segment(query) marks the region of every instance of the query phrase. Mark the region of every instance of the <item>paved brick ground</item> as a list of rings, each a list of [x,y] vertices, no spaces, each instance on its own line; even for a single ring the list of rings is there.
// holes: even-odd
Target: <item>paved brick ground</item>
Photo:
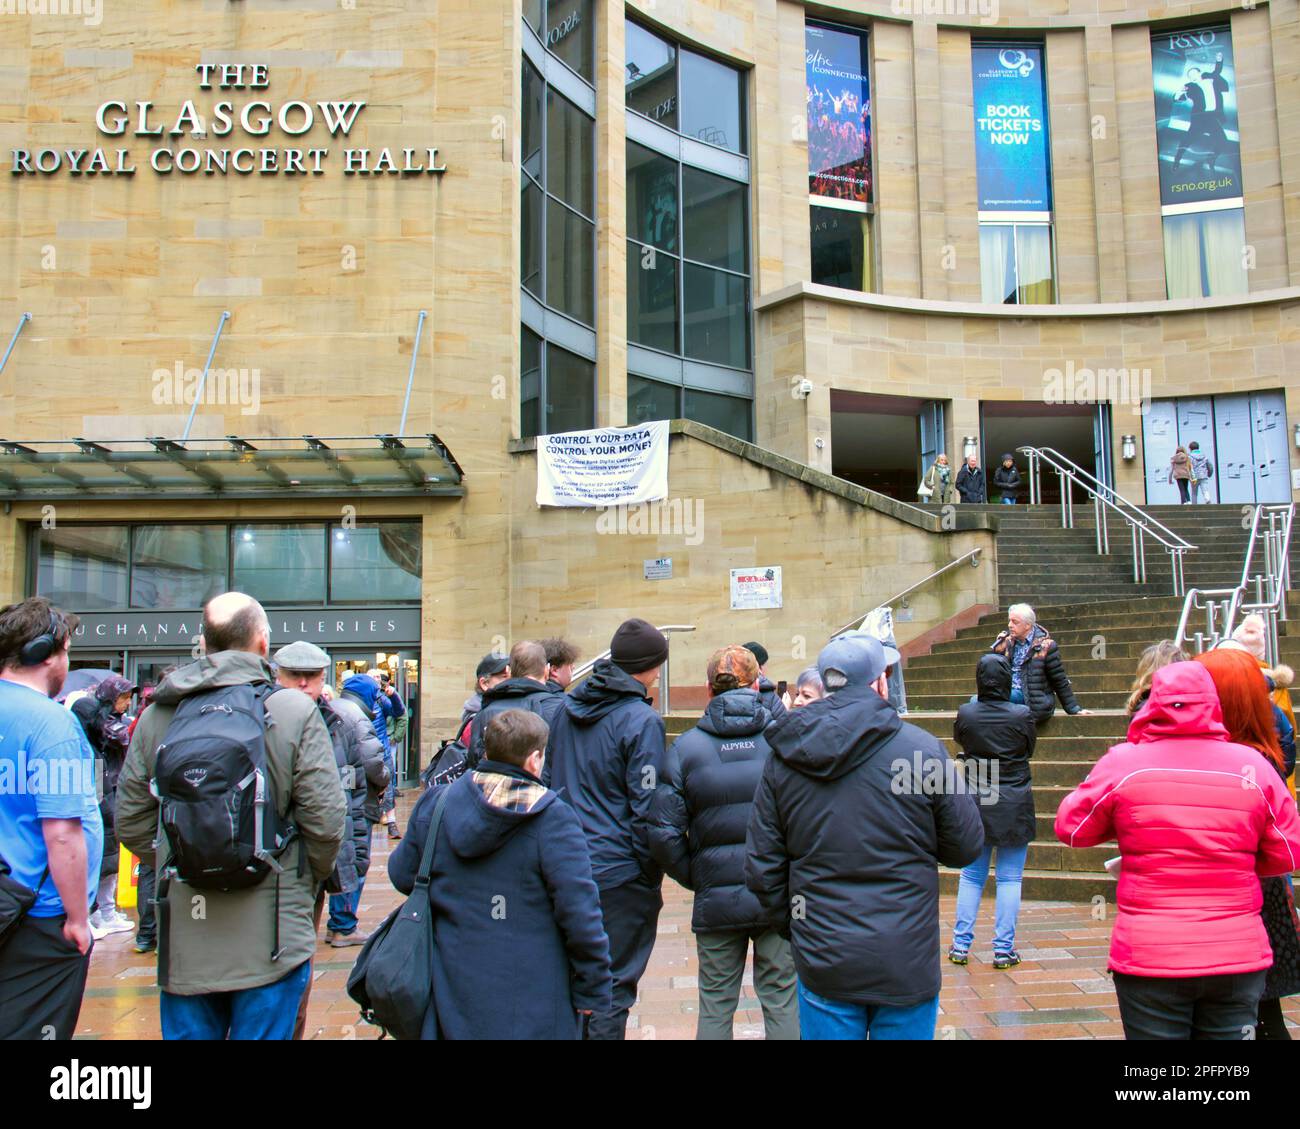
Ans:
[[[963,969],[944,963],[938,1038],[949,1039],[1122,1038],[1115,997],[1105,966],[1111,923],[1092,920],[1089,906],[1070,903],[1025,902],[1016,941],[1025,963],[1007,972],[991,968],[992,881],[981,911],[971,963]],[[657,943],[629,1029],[629,1038],[693,1039],[697,1006],[695,945],[690,930],[690,894],[667,881]],[[159,1038],[155,958],[134,953],[132,933],[112,935],[96,945],[77,1038]],[[330,1039],[376,1037],[375,1028],[357,1024],[357,1007],[346,997],[345,982],[357,950],[336,950],[322,944],[317,949],[307,1037]],[[364,892],[361,913],[363,930],[378,924],[400,898],[386,881],[387,840],[375,837],[374,881]],[[735,1022],[736,1038],[762,1038],[762,1013],[747,973]],[[941,899],[942,939],[945,945],[951,931],[954,898]],[[1300,1025],[1300,997],[1285,1004],[1292,1026]]]

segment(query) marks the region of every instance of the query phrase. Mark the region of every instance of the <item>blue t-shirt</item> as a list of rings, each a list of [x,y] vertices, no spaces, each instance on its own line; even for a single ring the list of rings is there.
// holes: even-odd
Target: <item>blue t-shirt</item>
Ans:
[[[68,709],[23,684],[0,679],[0,855],[10,867],[12,879],[39,891],[30,913],[34,917],[56,917],[66,912],[52,878],[45,876],[48,856],[41,823],[43,819],[81,819],[87,849],[87,907],[95,900],[102,860],[104,831],[98,804],[94,753],[79,722]]]

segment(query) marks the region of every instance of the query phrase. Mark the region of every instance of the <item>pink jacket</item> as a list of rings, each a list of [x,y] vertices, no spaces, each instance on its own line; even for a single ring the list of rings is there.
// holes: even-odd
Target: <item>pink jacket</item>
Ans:
[[[1122,859],[1109,964],[1113,971],[1151,977],[1188,977],[1269,969],[1274,959],[1262,919],[1260,877],[1291,873],[1300,861],[1300,817],[1275,767],[1255,749],[1229,742],[1211,675],[1200,664],[1182,661],[1155,672],[1150,698],[1129,724],[1128,741],[1107,751],[1084,782],[1061,803],[1055,822],[1056,836],[1070,847],[1092,847],[1117,838]]]

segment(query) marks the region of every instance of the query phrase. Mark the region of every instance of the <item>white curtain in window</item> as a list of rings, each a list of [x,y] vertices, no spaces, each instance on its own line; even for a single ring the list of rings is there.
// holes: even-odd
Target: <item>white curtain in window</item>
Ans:
[[[1053,279],[1051,245],[1051,228],[1047,225],[1021,225],[1016,227],[1016,236],[1018,263],[1019,301],[1023,304],[1050,304],[1053,300]]]
[[[1245,239],[1244,226],[1244,212],[1240,210],[1208,212],[1201,216],[1205,269],[1205,275],[1208,282],[1208,296],[1217,297],[1248,293],[1247,274],[1243,260]]]
[[[980,225],[980,254],[982,293],[982,302],[993,304],[1002,304],[1016,301],[1016,286],[1013,231],[1012,225],[990,225]]]
[[[1168,297],[1172,299],[1202,297],[1203,293],[1201,276],[1200,227],[1198,214],[1167,216],[1163,224],[1166,276]]]

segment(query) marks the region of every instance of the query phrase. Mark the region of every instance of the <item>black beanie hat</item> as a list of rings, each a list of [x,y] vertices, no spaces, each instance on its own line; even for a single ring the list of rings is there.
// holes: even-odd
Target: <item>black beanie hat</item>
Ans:
[[[661,665],[667,660],[669,648],[667,638],[651,624],[642,619],[634,618],[622,623],[611,640],[611,661],[629,674],[640,673]]]
[[[748,650],[753,653],[760,667],[766,666],[769,660],[769,654],[765,647],[759,642],[749,642],[742,645]]]

